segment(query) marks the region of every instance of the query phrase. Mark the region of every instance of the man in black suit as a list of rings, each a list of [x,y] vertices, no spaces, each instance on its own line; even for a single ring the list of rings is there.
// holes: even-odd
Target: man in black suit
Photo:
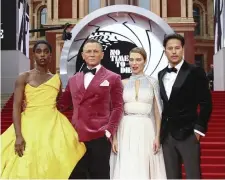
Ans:
[[[182,177],[181,170],[182,159],[184,164],[187,178],[191,178],[200,179],[201,175],[200,168],[200,136],[204,136],[207,129],[207,125],[212,109],[212,103],[211,96],[206,75],[203,69],[194,65],[187,63],[183,58],[185,40],[180,34],[171,34],[165,37],[163,44],[165,48],[165,53],[169,61],[169,65],[161,71],[159,72],[158,76],[160,88],[160,92],[163,103],[162,121],[161,128],[161,139],[163,150],[167,175],[168,179],[179,179]],[[198,114],[197,110],[198,104],[200,107],[200,111]]]

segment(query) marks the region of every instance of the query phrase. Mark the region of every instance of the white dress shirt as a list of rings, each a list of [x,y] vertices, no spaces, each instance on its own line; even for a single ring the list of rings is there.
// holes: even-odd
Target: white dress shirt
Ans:
[[[90,72],[89,72],[85,74],[84,77],[84,86],[86,90],[87,88],[94,77],[96,75],[94,75]],[[92,69],[96,68],[96,74],[101,67],[101,64],[98,64],[98,65],[92,68],[90,68],[87,66],[88,69]]]
[[[170,98],[171,93],[173,85],[176,79],[182,65],[183,65],[184,61],[183,59],[182,61],[174,67],[177,69],[177,73],[173,72],[170,73],[166,72],[163,78],[163,82],[165,89],[168,99]],[[204,136],[206,135],[201,132],[197,130],[195,130],[193,131],[203,136]],[[169,63],[168,68],[172,68],[171,63],[170,65]]]
[[[86,90],[87,88],[88,87],[90,83],[93,79],[95,75],[94,75],[90,72],[89,72],[85,74],[84,77],[84,86]],[[88,69],[92,69],[96,68],[96,74],[98,72],[101,67],[101,64],[98,64],[98,65],[92,68],[90,68],[87,66]],[[110,132],[106,130],[105,133],[106,137],[109,138],[110,138],[111,134]]]

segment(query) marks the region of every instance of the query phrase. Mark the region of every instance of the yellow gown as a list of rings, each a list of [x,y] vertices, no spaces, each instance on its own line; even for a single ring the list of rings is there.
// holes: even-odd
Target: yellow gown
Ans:
[[[58,94],[60,85],[60,79],[58,73],[51,78],[51,79],[37,87],[33,87],[28,84],[25,87],[26,107],[25,111],[21,113],[21,127],[23,136],[26,142],[26,148],[22,157],[17,156],[14,151],[15,135],[14,127],[12,124],[1,136],[1,179],[4,178],[10,179],[15,178],[19,179],[23,178],[30,179],[36,178],[41,179],[67,179],[75,166],[84,154],[86,150],[85,145],[78,141],[78,135],[66,117],[57,110],[56,105],[56,98]]]

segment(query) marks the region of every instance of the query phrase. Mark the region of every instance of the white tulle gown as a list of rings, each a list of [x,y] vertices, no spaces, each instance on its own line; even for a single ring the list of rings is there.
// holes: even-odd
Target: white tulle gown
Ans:
[[[122,119],[118,128],[117,134],[118,144],[118,153],[116,154],[112,152],[110,159],[110,178],[113,179],[166,179],[166,174],[163,155],[162,148],[160,150],[155,156],[153,150],[153,142],[155,138],[156,132],[156,124],[154,116],[153,98],[155,97],[157,101],[158,108],[161,114],[161,107],[159,93],[158,82],[154,79],[150,77],[143,75],[132,75],[124,87],[123,97],[124,99],[124,115]],[[139,89],[137,95],[135,88],[135,80],[139,80],[140,84]]]

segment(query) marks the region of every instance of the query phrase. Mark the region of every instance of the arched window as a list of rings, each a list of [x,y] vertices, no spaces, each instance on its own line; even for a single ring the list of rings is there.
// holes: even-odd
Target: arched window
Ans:
[[[40,15],[41,13],[41,22],[40,20],[41,24],[41,25],[45,25],[47,21],[47,8],[44,8],[42,9]]]
[[[193,0],[193,16],[195,23],[196,21],[195,35],[198,36],[206,36],[206,28],[207,30],[206,23],[207,25],[206,20],[206,8],[204,4],[198,0]]]
[[[200,8],[196,6],[194,6],[193,9],[193,17],[196,24],[195,29],[195,35],[197,36],[201,35],[201,15]]]
[[[150,9],[150,5],[152,0],[147,0],[149,1],[145,0],[139,0],[138,2],[138,6],[149,10]]]
[[[42,25],[45,25],[47,22],[47,8],[43,8],[42,10],[41,8],[40,15],[40,28],[41,28],[45,27]],[[45,31],[41,31],[40,33],[40,37],[45,36]]]
[[[89,5],[88,9],[89,7],[89,13],[90,13],[100,8],[101,8],[101,4],[100,0],[98,0],[92,1],[94,0],[89,0],[88,5]]]

